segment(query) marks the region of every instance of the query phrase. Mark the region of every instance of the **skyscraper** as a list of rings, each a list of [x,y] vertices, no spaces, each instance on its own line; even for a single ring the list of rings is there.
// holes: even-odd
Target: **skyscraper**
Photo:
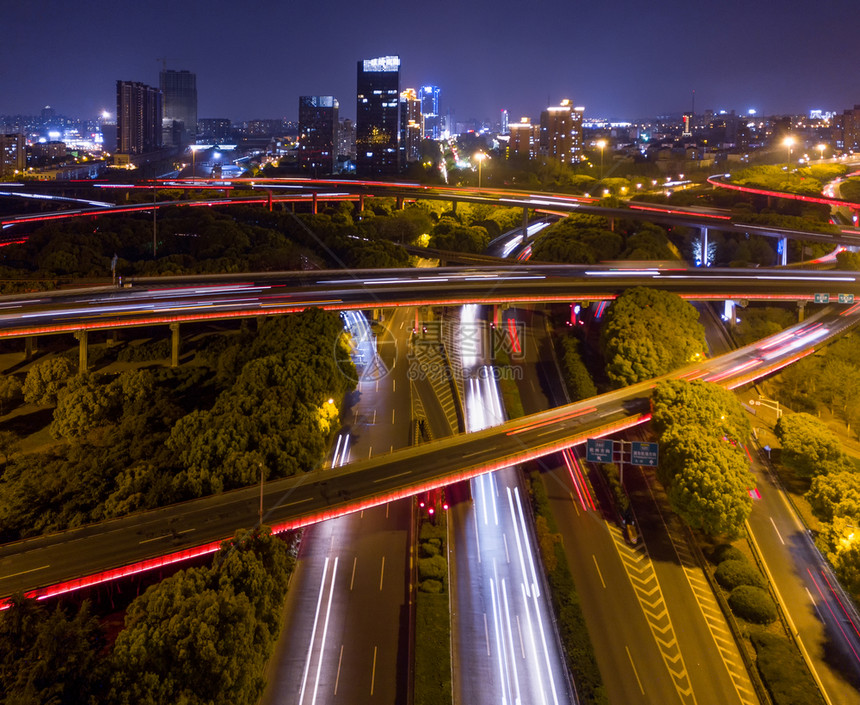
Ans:
[[[397,174],[399,170],[399,106],[400,84],[400,56],[385,56],[357,62],[357,96],[356,131],[357,175],[365,177]]]
[[[508,145],[508,157],[523,157],[530,160],[536,156],[538,138],[537,135],[537,126],[532,125],[529,118],[523,117],[519,123],[509,123],[509,129],[510,137]]]
[[[439,101],[440,89],[436,86],[426,85],[419,88],[419,97],[421,101],[421,111],[424,122],[424,138],[431,139],[440,139],[442,131],[441,118],[439,111]]]
[[[177,122],[183,124],[179,132],[181,144],[187,144],[195,139],[197,132],[197,98],[196,75],[186,70],[165,70],[160,71],[160,88],[163,98],[163,117],[165,134],[173,135],[174,131],[172,123]]]
[[[423,135],[423,122],[421,110],[421,103],[414,89],[408,88],[403,91],[400,96],[400,136],[401,166],[404,167],[409,163],[420,160],[421,155],[421,143]]]
[[[300,168],[314,175],[329,175],[333,173],[338,140],[338,116],[339,102],[332,96],[301,96],[299,100],[299,129],[298,162]]]
[[[138,82],[117,81],[117,153],[121,155],[138,155],[159,150],[162,146],[162,98],[159,89]],[[121,158],[120,162],[130,160]]]

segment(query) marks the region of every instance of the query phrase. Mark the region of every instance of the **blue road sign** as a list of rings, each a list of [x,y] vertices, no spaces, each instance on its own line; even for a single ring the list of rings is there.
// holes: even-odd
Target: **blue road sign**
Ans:
[[[602,439],[587,439],[587,459],[589,462],[602,463],[613,463],[613,452],[614,444],[612,440]]]
[[[838,294],[838,302],[841,304],[854,304],[854,294]]]
[[[819,304],[825,304],[829,303],[830,297],[829,293],[814,293],[814,303]]]
[[[631,463],[635,465],[654,466],[658,466],[658,444],[650,442],[632,442],[631,453]]]

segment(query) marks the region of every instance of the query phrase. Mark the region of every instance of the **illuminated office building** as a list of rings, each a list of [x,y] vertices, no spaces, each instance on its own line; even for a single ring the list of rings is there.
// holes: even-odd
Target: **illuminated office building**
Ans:
[[[424,138],[437,140],[441,138],[442,134],[442,119],[439,110],[439,102],[440,90],[437,86],[427,85],[419,88],[419,96],[421,103],[421,111],[424,127]]]
[[[159,150],[162,146],[162,96],[158,89],[141,83],[128,81],[117,81],[117,153],[123,155],[139,155]]]
[[[357,95],[356,132],[357,174],[363,177],[371,177],[397,174],[400,170],[399,137],[400,58],[396,55],[357,61]]]
[[[414,89],[408,88],[403,91],[400,96],[400,136],[401,166],[419,160],[421,155],[421,145],[423,133],[423,120],[421,110],[421,103]]]
[[[339,102],[332,96],[301,96],[299,100],[299,123],[298,164],[301,169],[315,175],[329,175],[333,173],[338,141],[338,116]]]

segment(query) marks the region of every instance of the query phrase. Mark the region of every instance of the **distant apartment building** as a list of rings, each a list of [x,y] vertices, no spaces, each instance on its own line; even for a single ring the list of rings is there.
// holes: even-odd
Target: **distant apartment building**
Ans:
[[[519,123],[509,123],[508,158],[515,157],[530,159],[534,158],[537,153],[539,128],[531,123],[530,118],[522,117]]]
[[[559,106],[551,106],[541,113],[540,140],[541,153],[567,164],[579,162],[582,156],[582,120],[584,108],[572,106],[570,100],[563,100]]]
[[[142,83],[129,81],[117,81],[117,151],[119,163],[130,161],[126,157],[154,152],[162,148],[162,99],[160,90]]]
[[[163,128],[165,136],[171,138],[169,143],[167,139],[163,140],[164,144],[170,144],[175,146],[188,144],[194,141],[197,131],[197,97],[196,74],[186,70],[165,70],[160,71],[160,88],[163,98]]]
[[[205,141],[222,142],[231,139],[232,133],[232,123],[230,119],[224,118],[199,118],[197,126],[197,137]]]
[[[339,102],[332,96],[300,96],[299,104],[298,164],[301,169],[315,175],[328,175],[333,174],[338,144],[337,134],[339,123],[338,116]]]
[[[856,105],[851,109],[845,110],[842,114],[836,115],[834,121],[833,135],[836,148],[845,152],[853,151],[860,152],[860,105]]]
[[[439,87],[431,85],[420,86],[418,96],[421,102],[421,111],[423,122],[423,137],[427,139],[439,140],[442,135],[442,119],[439,109],[439,103],[440,91]]]
[[[424,131],[423,126],[423,118],[421,110],[421,102],[415,90],[408,87],[400,95],[400,156],[401,167],[421,159],[421,145]]]
[[[26,165],[26,159],[25,138],[23,133],[12,133],[8,134],[0,134],[0,178],[14,175],[16,171],[23,171]]]
[[[509,111],[506,109],[502,109],[500,116],[500,128],[499,130],[500,134],[505,135],[509,134],[510,131],[509,126]]]
[[[400,56],[385,56],[357,62],[356,158],[357,174],[362,177],[394,175],[400,171],[399,136]]]

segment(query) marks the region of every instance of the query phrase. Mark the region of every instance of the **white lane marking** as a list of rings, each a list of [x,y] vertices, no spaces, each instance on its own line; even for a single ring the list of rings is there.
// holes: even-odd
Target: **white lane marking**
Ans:
[[[777,527],[773,518],[774,517],[770,517],[770,520],[777,535],[783,545],[785,545],[785,543],[782,536]]]
[[[334,686],[334,690],[333,694],[337,696],[337,691],[339,682],[339,678],[341,669],[343,652],[345,646],[342,644],[340,649],[340,653],[339,657],[337,670],[336,679]]]
[[[539,582],[537,578],[532,547],[531,548],[529,536],[527,531],[522,507],[520,499],[519,488],[515,486],[515,496],[523,534],[523,540],[525,544],[530,564],[532,576],[534,591],[539,598],[540,595]]]
[[[164,538],[175,537],[182,534],[188,533],[195,530],[194,528],[190,528],[181,531],[165,534],[152,538],[140,541],[139,544],[143,544],[158,540]],[[308,500],[301,500],[304,501],[309,501],[310,499],[309,497]]]
[[[487,654],[489,658],[490,655],[490,644],[488,628],[487,614],[484,611],[483,616],[485,631],[485,635],[487,650]]]
[[[605,590],[606,586],[606,585],[599,567],[595,554],[592,554],[593,561],[602,585]]]
[[[525,582],[521,583],[521,591],[525,612],[527,619],[527,623],[530,645],[530,650],[537,658],[537,650],[528,599],[526,593]],[[536,668],[534,672],[537,678],[538,684],[538,690],[541,694],[543,703],[546,704],[546,695],[543,686],[540,668]],[[540,619],[539,613],[536,619]]]
[[[509,565],[510,563],[510,559],[508,545],[505,532],[502,533],[505,550],[506,557],[506,561]]]
[[[353,590],[355,574],[356,573],[357,561],[357,556],[355,556],[353,566],[350,583],[350,591],[352,591]]]
[[[379,590],[381,591],[383,587],[384,572],[385,560],[385,556],[382,557],[380,575]]]
[[[395,415],[396,409],[394,408],[392,408],[392,418],[391,422],[393,426],[395,423]]]
[[[377,658],[377,647],[375,644],[374,649],[372,669],[372,676],[370,690],[370,695],[373,695],[375,682],[375,670]]]
[[[642,683],[628,647],[625,644],[625,649],[627,653],[630,663],[637,681],[638,686],[642,695],[644,695],[644,689]]]
[[[407,475],[411,474],[411,469],[403,472],[383,478],[380,478],[372,481],[373,483],[377,483],[382,482]]]
[[[46,565],[31,569],[3,576],[0,576],[0,579],[5,579],[14,577],[37,571],[45,569],[51,566],[47,563]],[[157,538],[162,538],[161,536]],[[154,538],[150,540],[155,540]]]
[[[520,643],[521,651],[521,655],[524,660],[526,657],[523,638],[522,629],[520,622],[519,614],[516,615],[517,629]]]
[[[526,584],[526,591],[530,597],[530,593],[528,585],[528,572],[526,567],[522,544],[511,491],[509,486],[507,489],[509,504],[515,537],[519,559],[520,561],[523,580]]]

